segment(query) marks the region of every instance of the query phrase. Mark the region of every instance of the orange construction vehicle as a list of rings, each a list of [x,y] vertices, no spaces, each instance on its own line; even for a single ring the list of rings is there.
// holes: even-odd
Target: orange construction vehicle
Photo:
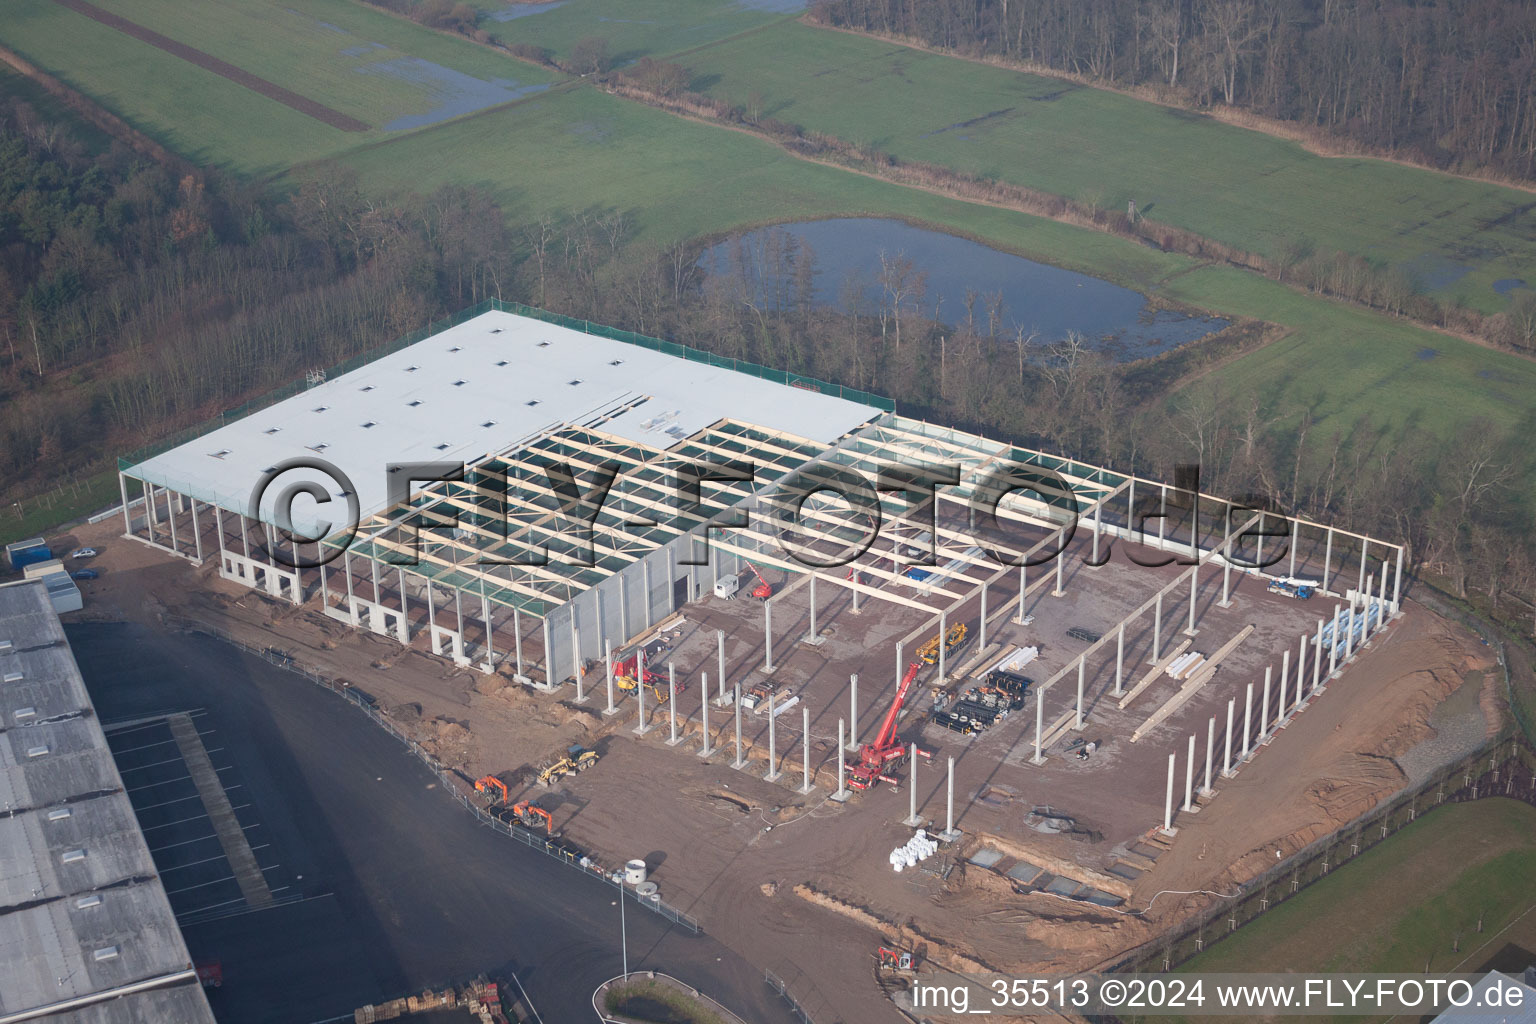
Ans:
[[[759,583],[751,592],[751,597],[766,601],[772,596],[773,590],[772,586],[758,569],[750,561],[742,560],[756,577]]]
[[[897,722],[909,690],[921,666],[921,662],[912,662],[903,678],[890,708],[875,739],[861,746],[859,762],[849,770],[848,785],[857,790],[866,790],[873,787],[877,780],[898,784],[899,780],[890,773],[900,768],[909,758],[909,747],[897,733]],[[931,752],[918,750],[924,757],[931,757]]]
[[[475,781],[474,785],[475,791],[489,798],[493,806],[498,804],[505,805],[509,799],[509,792],[506,784],[494,776],[487,775]]]
[[[531,828],[541,828],[547,833],[553,833],[551,812],[528,801],[521,801],[513,806],[512,812],[520,823]]]

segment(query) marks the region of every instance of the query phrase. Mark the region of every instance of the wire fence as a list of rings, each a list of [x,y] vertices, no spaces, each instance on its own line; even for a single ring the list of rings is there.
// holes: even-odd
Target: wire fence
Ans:
[[[1174,930],[1130,951],[1105,970],[1128,973],[1160,973],[1170,971],[1199,954],[1414,822],[1418,816],[1444,803],[1507,795],[1536,805],[1536,755],[1509,729],[1505,734],[1341,828],[1317,840],[1241,887],[1240,894],[1218,902]]]
[[[785,1001],[797,1018],[805,1024],[815,1024],[814,1020],[795,998],[788,988],[784,981],[771,971],[765,971],[764,976],[765,982],[779,997]]]
[[[699,922],[657,898],[645,898],[624,884],[615,871],[604,868],[569,842],[557,837],[545,836],[492,815],[473,801],[463,789],[462,780],[379,710],[372,697],[356,687],[318,674],[298,664],[288,655],[270,648],[257,648],[215,628],[200,623],[184,627],[185,631],[211,636],[275,666],[285,669],[343,697],[376,724],[408,747],[439,780],[444,788],[484,825],[612,887],[623,897],[627,896],[643,907],[661,916],[694,934],[703,932]]]

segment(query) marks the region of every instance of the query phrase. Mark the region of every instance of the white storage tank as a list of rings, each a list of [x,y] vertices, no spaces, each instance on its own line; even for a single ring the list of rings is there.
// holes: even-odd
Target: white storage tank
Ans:
[[[624,873],[624,882],[629,885],[634,886],[644,883],[647,879],[647,870],[645,861],[641,859],[632,859],[626,862]]]

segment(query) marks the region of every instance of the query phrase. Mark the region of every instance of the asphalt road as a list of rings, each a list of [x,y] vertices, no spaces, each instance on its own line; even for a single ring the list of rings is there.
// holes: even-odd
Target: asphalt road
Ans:
[[[131,623],[71,625],[68,633],[98,712],[105,724],[200,708],[196,722],[264,869],[286,903],[254,912],[238,904],[187,914],[183,929],[193,958],[221,960],[226,983],[209,1000],[224,1023],[349,1019],[353,1007],[488,972],[515,971],[546,1024],[595,1019],[589,997],[598,983],[621,972],[620,919],[612,888],[478,824],[407,749],[338,697],[299,677],[209,638],[161,634]],[[762,1024],[792,1024],[793,1017],[765,986],[761,972],[708,935],[692,936],[630,902],[626,916],[630,970],[663,970],[709,993],[746,1018]],[[199,877],[228,901],[217,857],[207,853]],[[146,826],[197,815],[167,815],[163,806],[139,812]],[[186,856],[186,846],[156,853],[162,873]],[[177,796],[157,785],[139,796],[144,806]],[[113,747],[134,747],[123,733]],[[153,760],[147,750],[125,760]],[[165,738],[147,729],[145,740]]]

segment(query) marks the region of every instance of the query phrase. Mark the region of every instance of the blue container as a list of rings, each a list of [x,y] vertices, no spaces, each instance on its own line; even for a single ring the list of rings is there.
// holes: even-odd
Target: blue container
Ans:
[[[46,543],[40,537],[7,545],[6,553],[12,569],[19,571],[29,565],[50,560],[54,557]]]

